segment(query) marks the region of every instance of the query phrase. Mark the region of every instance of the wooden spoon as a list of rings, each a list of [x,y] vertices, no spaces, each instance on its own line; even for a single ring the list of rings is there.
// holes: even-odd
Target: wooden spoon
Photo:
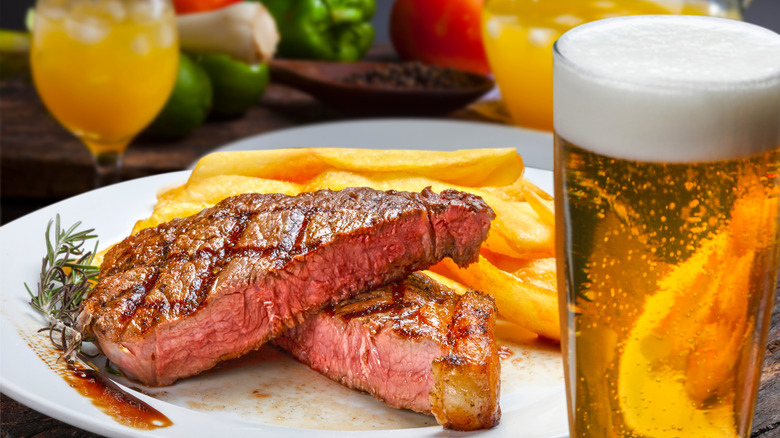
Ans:
[[[471,85],[451,89],[435,88],[403,87],[384,85],[371,85],[347,83],[342,80],[352,74],[385,68],[394,63],[368,62],[345,63],[333,62],[283,60],[275,59],[269,63],[272,80],[307,93],[323,103],[347,114],[361,116],[429,116],[445,114],[461,108],[477,99],[492,89],[495,83],[489,78],[481,75],[458,71],[470,78]]]

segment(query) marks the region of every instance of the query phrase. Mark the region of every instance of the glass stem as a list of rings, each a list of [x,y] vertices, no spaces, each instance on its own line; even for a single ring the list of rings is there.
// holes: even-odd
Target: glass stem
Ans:
[[[122,152],[112,151],[104,151],[93,154],[95,162],[95,187],[97,188],[102,187],[119,182],[122,156]]]

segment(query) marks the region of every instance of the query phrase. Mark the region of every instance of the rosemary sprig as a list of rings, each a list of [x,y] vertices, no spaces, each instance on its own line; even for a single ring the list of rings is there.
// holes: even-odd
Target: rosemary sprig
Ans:
[[[30,305],[45,317],[48,325],[39,331],[48,331],[50,339],[55,347],[63,351],[61,358],[66,360],[69,364],[73,364],[84,340],[83,336],[76,327],[79,305],[96,281],[99,269],[91,264],[98,245],[97,240],[92,251],[86,251],[84,246],[87,241],[97,237],[92,230],[76,231],[82,222],[76,223],[66,230],[61,227],[59,213],[54,220],[50,220],[47,226],[45,235],[47,252],[43,259],[40,277],[35,295],[25,282],[25,287],[31,297]],[[53,222],[54,226],[53,241],[51,234]]]

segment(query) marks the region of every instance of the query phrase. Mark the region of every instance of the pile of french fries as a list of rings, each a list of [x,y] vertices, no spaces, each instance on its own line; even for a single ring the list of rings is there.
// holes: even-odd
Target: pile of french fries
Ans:
[[[522,176],[524,169],[521,157],[512,148],[463,150],[449,152],[398,150],[371,150],[324,148],[294,149],[213,153],[200,160],[186,184],[160,193],[152,216],[136,223],[132,233],[181,217],[192,215],[228,197],[249,192],[295,194],[307,191],[363,186],[379,189],[418,192],[429,186],[436,192],[451,188],[481,196],[496,213],[488,238],[483,244],[479,261],[462,270],[448,259],[431,268],[429,275],[458,291],[471,287],[494,296],[500,314],[505,318],[541,336],[554,340],[560,340],[554,253],[554,210],[552,198]]]

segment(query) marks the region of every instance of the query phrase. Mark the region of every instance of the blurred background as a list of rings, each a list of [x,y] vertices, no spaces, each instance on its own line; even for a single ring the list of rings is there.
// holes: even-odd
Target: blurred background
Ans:
[[[745,15],[745,20],[771,29],[780,33],[780,0],[754,0]],[[0,3],[0,27],[15,29],[22,29],[25,11],[33,4],[35,0],[5,0]],[[377,0],[377,12],[373,20],[376,32],[376,43],[382,44],[390,42],[388,29],[389,17],[393,2],[392,0]]]

